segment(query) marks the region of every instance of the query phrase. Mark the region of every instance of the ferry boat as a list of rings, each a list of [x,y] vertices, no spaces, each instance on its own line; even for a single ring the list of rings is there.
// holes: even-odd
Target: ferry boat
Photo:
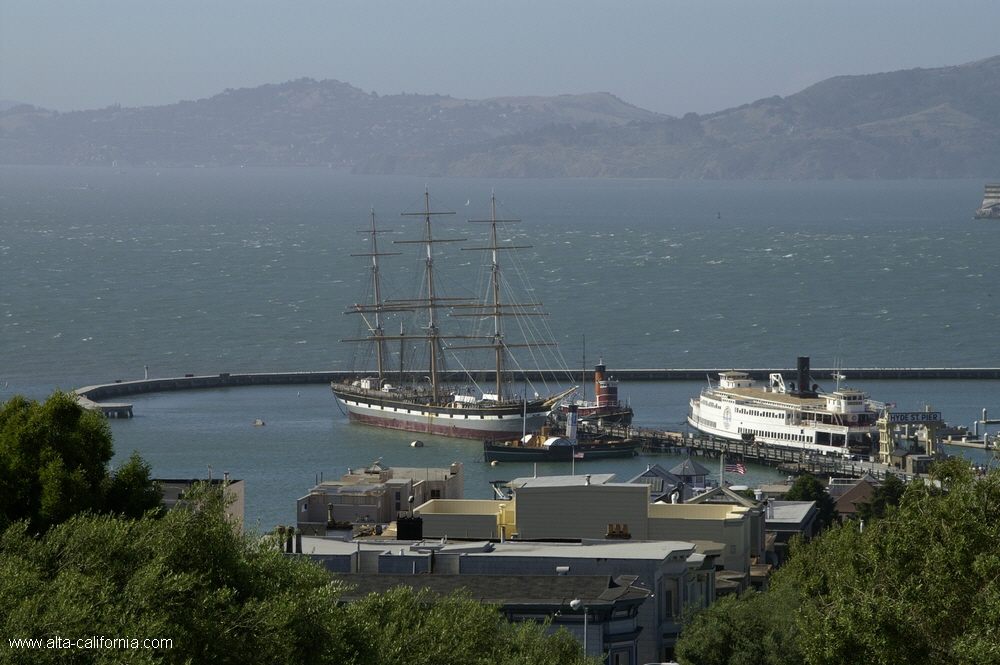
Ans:
[[[691,400],[687,421],[694,428],[708,435],[749,443],[809,451],[813,453],[848,457],[854,454],[872,454],[878,435],[879,404],[869,400],[865,392],[840,388],[839,383],[844,377],[836,372],[837,389],[830,393],[820,392],[819,386],[811,382],[808,357],[799,357],[796,381],[786,383],[780,373],[771,373],[767,386],[758,386],[748,373],[739,371],[720,372],[718,384],[703,390],[699,396]]]
[[[495,440],[511,438],[525,431],[539,431],[557,405],[575,388],[541,397],[537,388],[529,398],[527,386],[514,386],[510,368],[514,364],[512,349],[530,347],[534,359],[544,354],[544,348],[556,346],[529,319],[541,316],[540,303],[507,302],[501,298],[512,289],[502,278],[499,257],[504,251],[528,248],[500,240],[497,229],[516,220],[498,218],[496,198],[491,198],[491,219],[468,221],[490,225],[486,246],[471,248],[489,252],[487,295],[480,297],[446,297],[436,284],[435,267],[439,243],[460,242],[466,238],[437,238],[432,233],[432,218],[454,212],[431,211],[429,194],[425,191],[423,211],[402,214],[423,217],[421,239],[394,242],[420,246],[424,275],[420,282],[421,292],[413,298],[392,300],[383,298],[379,259],[401,253],[380,251],[378,236],[389,231],[377,228],[374,210],[370,224],[370,253],[355,255],[370,258],[371,284],[366,303],[353,305],[347,313],[362,316],[364,336],[341,341],[368,345],[375,366],[357,371],[356,377],[331,384],[332,391],[351,421],[382,427],[461,438]],[[521,323],[510,327],[525,335],[515,340],[508,340],[505,319],[521,316]],[[400,335],[386,334],[389,317],[399,318]],[[448,361],[461,350],[460,371],[449,371]],[[476,361],[476,351],[490,357],[491,369],[481,370],[482,354]],[[445,330],[444,318],[454,319],[454,329]],[[464,316],[471,323],[463,330],[457,321]],[[568,368],[560,370],[569,383]],[[411,354],[423,353],[420,361]]]

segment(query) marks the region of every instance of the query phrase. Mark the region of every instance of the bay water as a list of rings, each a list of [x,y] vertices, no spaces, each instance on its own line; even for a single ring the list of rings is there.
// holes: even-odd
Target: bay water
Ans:
[[[465,220],[487,218],[493,191],[505,217],[519,219],[520,258],[567,364],[576,368],[602,358],[609,368],[792,368],[798,355],[810,356],[813,367],[994,367],[1000,365],[998,225],[970,218],[982,198],[982,181],[753,182],[629,180],[494,180],[356,176],[327,169],[145,169],[0,167],[0,401],[18,393],[43,400],[51,391],[119,380],[227,372],[314,371],[351,368],[351,348],[337,341],[353,335],[355,322],[342,313],[358,298],[365,275],[365,235],[373,205],[382,225],[404,233],[413,223],[398,213],[420,211],[426,187],[434,204],[457,212],[446,221],[458,236],[474,236]],[[294,503],[322,474],[326,480],[379,459],[391,466],[436,467],[462,460],[466,469],[466,497],[489,497],[489,480],[532,474],[532,464],[485,465],[479,442],[420,436],[426,447],[410,448],[413,434],[350,425],[326,386],[283,386],[156,394],[134,397],[135,419],[111,421],[118,459],[138,449],[159,477],[204,477],[211,471],[246,480],[246,518],[266,529],[295,520]],[[986,407],[1000,415],[1000,381],[851,381],[846,384],[907,411],[932,407],[951,423],[972,425]],[[637,382],[620,386],[640,426],[682,430],[689,400],[705,382]],[[578,464],[577,473],[614,473],[623,481],[656,462],[672,468],[679,458],[645,456]],[[752,485],[781,477],[772,469],[753,467],[737,481]],[[568,473],[566,465],[539,465],[538,473]],[[963,451],[984,462],[982,451]]]

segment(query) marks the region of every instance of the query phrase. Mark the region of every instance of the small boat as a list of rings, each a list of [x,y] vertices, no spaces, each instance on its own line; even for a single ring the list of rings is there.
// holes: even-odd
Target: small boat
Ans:
[[[637,455],[639,442],[630,438],[614,437],[599,437],[577,440],[575,408],[571,407],[567,420],[566,436],[557,436],[550,427],[543,427],[540,433],[525,434],[517,439],[502,441],[484,441],[484,458],[486,462],[563,462],[575,460],[587,460],[630,457]]]

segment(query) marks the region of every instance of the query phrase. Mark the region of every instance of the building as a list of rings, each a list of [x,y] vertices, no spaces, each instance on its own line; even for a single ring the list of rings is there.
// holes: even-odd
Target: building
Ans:
[[[297,524],[304,534],[325,536],[326,530],[361,523],[384,525],[395,520],[400,514],[410,512],[413,508],[433,499],[461,499],[464,495],[464,472],[462,463],[455,463],[447,468],[417,468],[389,467],[376,461],[371,467],[350,470],[337,481],[321,482],[297,502]]]
[[[650,486],[643,483],[615,483],[613,474],[591,474],[576,476],[552,476],[517,479],[509,483],[513,496],[507,501],[483,500],[433,500],[416,508],[414,514],[422,519],[422,536],[426,538],[511,539],[534,541],[606,539],[713,543],[724,548],[719,562],[723,568],[749,574],[752,550],[759,549],[760,534],[753,532],[761,527],[760,521],[753,519],[753,509],[743,505],[719,503],[670,504],[650,502]]]
[[[349,542],[330,538],[304,537],[302,551],[332,572],[343,574],[346,585],[366,576],[409,576],[422,579],[441,575],[468,577],[469,585],[478,584],[473,578],[502,576],[573,577],[582,576],[618,580],[631,575],[630,586],[650,591],[649,599],[637,606],[635,620],[637,661],[620,657],[618,663],[657,662],[668,659],[682,627],[682,612],[704,608],[715,600],[715,568],[723,547],[674,541],[638,542],[623,540],[605,540],[576,542],[502,542],[434,540],[411,542],[363,539]],[[626,626],[609,626],[606,636],[615,637],[604,645],[606,651],[614,644],[624,645],[621,635],[632,631]],[[599,636],[588,634],[590,653],[597,653]],[[630,627],[633,616],[620,616]]]
[[[675,475],[658,464],[654,464],[638,475],[627,481],[633,484],[647,484],[650,489],[650,501],[654,503],[660,501],[669,503],[676,502],[682,502],[692,497],[694,493],[692,488],[686,485],[681,478]]]
[[[239,529],[243,529],[245,517],[244,500],[244,482],[240,480],[231,480],[226,473],[223,479],[152,479],[153,483],[159,486],[163,497],[163,505],[168,510],[172,509],[185,502],[186,496],[196,484],[205,483],[217,491],[225,491],[227,500],[226,513],[228,518],[239,525]]]
[[[382,593],[398,587],[408,587],[416,591],[426,590],[439,597],[461,590],[482,603],[499,604],[508,621],[551,621],[551,630],[565,628],[577,636],[591,655],[608,653],[607,663],[619,665],[639,663],[638,640],[642,632],[638,622],[638,611],[651,595],[650,590],[636,585],[636,577],[625,575],[614,578],[608,575],[548,575],[498,574],[476,575],[448,574],[422,575],[388,574],[360,574],[349,577],[350,586],[341,596],[342,603],[358,600],[372,593]]]

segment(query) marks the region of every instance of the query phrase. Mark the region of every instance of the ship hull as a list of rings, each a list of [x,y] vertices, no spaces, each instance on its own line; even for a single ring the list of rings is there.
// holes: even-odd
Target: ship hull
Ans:
[[[518,436],[524,431],[538,430],[544,425],[552,407],[543,403],[529,403],[526,410],[519,404],[482,408],[463,406],[431,406],[390,399],[383,399],[355,394],[334,387],[333,392],[353,422],[387,428],[449,437],[479,440],[503,440]]]
[[[598,459],[623,458],[633,457],[637,454],[638,442],[628,441],[582,444],[574,446],[526,447],[487,441],[484,445],[484,457],[486,462],[570,462],[575,454],[577,459],[582,461]]]

